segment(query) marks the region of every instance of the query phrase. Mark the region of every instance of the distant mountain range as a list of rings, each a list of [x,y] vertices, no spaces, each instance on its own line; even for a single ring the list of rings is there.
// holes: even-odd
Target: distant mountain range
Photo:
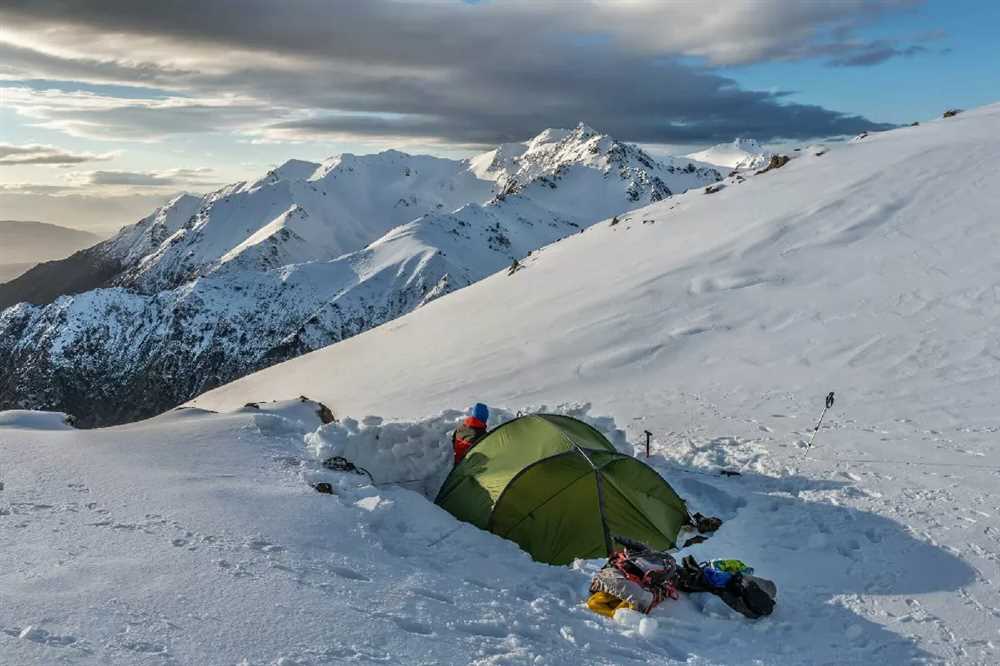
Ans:
[[[721,179],[719,170],[684,158],[659,159],[581,124],[572,130],[548,129],[527,142],[504,144],[471,159],[453,160],[388,151],[367,157],[344,154],[321,163],[292,160],[254,181],[235,183],[203,197],[181,196],[114,236],[63,261],[39,266],[0,289],[0,358],[0,409],[14,407],[57,409],[75,414],[83,425],[118,423],[152,415],[243,375],[360,333],[503,269],[542,246],[579,231],[596,222]]]
[[[0,283],[10,280],[26,271],[37,263],[61,259],[79,250],[90,246],[99,241],[100,237],[95,234],[75,229],[34,221],[0,220]]]

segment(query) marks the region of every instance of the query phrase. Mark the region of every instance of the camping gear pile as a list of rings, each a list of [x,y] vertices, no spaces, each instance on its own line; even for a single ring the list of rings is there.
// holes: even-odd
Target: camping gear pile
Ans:
[[[724,601],[727,605],[749,618],[754,619],[771,614],[775,606],[777,590],[775,582],[754,575],[754,570],[741,561],[732,559],[714,560],[700,564],[691,556],[686,556],[683,560],[677,583],[678,588],[688,593],[706,592],[714,594]]]
[[[680,565],[668,551],[676,548],[681,531],[698,533],[684,542],[683,547],[702,542],[722,525],[718,518],[689,513],[685,502],[655,470],[640,460],[619,451],[593,426],[571,417],[552,414],[532,414],[512,419],[477,439],[451,471],[438,492],[435,502],[459,519],[515,542],[537,561],[561,566],[577,559],[609,558],[591,581],[588,608],[609,617],[622,607],[647,614],[665,600],[678,598],[678,591],[714,593],[735,610],[752,619],[771,614],[777,589],[772,581],[753,576],[753,570],[738,559],[698,563],[688,555]],[[364,475],[375,485],[370,473],[340,455],[324,459],[324,468]],[[320,492],[333,493],[329,482],[313,486]]]
[[[609,557],[607,563],[592,579],[588,608],[611,617],[620,607],[647,613],[665,600],[678,598],[678,591],[714,594],[743,615],[754,618],[772,613],[777,588],[771,581],[753,576],[753,570],[738,560],[721,560],[699,564],[689,556],[679,565],[667,551],[675,548],[682,529],[698,532],[683,545],[699,543],[721,526],[721,519],[689,513],[686,504],[657,472],[638,459],[617,451],[604,435],[584,422],[563,415],[533,414],[508,421],[479,439],[447,477],[435,501],[456,517],[517,543],[537,561],[565,565],[577,558]]]
[[[641,543],[630,542],[622,549],[614,552],[603,567],[592,578],[587,606],[595,612],[612,618],[618,609],[628,609],[647,614],[664,600],[678,598],[677,590],[689,593],[710,593],[717,596],[730,607],[747,617],[754,619],[771,614],[775,605],[776,587],[773,582],[753,575],[753,569],[740,560],[730,559],[699,563],[691,556],[683,557],[680,567],[670,553],[653,551]]]

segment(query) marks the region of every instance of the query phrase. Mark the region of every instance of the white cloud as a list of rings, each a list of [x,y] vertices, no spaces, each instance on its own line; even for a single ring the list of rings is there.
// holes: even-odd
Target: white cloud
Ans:
[[[123,186],[131,188],[163,188],[206,187],[221,184],[213,176],[214,170],[209,168],[185,169],[181,168],[159,171],[98,170],[73,172],[69,177],[70,181],[82,186]]]
[[[0,87],[0,95],[6,105],[28,120],[30,125],[61,131],[69,135],[83,138],[145,142],[155,142],[171,135],[246,129],[259,126],[262,117],[290,118],[294,115],[276,107],[267,106],[246,97],[228,96],[194,98],[175,96],[158,99],[131,99],[85,91],[37,90],[23,86]]]
[[[84,152],[73,152],[49,145],[33,144],[22,145],[8,144],[0,144],[0,166],[29,165],[72,165],[87,162],[111,160],[116,153],[97,154]]]

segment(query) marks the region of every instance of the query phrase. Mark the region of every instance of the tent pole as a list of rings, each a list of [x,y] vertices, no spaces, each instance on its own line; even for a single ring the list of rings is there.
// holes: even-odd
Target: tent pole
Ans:
[[[600,471],[595,468],[594,472],[595,474],[597,487],[600,518],[606,550],[607,556],[610,557],[614,551],[605,513],[604,499],[603,478]]]
[[[598,498],[599,515],[607,554],[610,557],[614,550],[606,517],[604,495],[603,478],[599,469],[579,445],[573,444],[575,450],[584,458],[594,471]]]

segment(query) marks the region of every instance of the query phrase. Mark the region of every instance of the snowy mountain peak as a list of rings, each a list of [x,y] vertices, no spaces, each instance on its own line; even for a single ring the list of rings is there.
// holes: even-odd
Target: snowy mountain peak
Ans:
[[[538,150],[547,145],[580,142],[588,140],[599,133],[585,123],[581,121],[573,129],[561,128],[547,128],[534,137],[523,144],[527,147],[527,152]]]
[[[743,137],[737,137],[732,142],[719,144],[704,150],[687,155],[686,157],[697,161],[733,169],[758,169],[767,165],[773,153],[762,148],[755,139]]]
[[[190,194],[184,193],[176,196],[171,199],[156,211],[161,211],[165,209],[171,209],[179,207],[193,205],[199,202],[201,198]]]
[[[282,180],[303,180],[308,179],[322,166],[318,163],[293,158],[288,160],[276,168],[268,171],[264,177],[254,182],[252,186],[257,187],[271,183],[275,183]]]
[[[584,169],[598,172],[607,178],[616,177],[627,184],[627,195],[630,201],[637,201],[647,196],[650,203],[670,195],[674,191],[665,183],[676,179],[678,173],[695,174],[698,179],[705,182],[713,182],[721,177],[715,170],[702,168],[684,160],[658,161],[633,144],[626,144],[606,134],[599,133],[581,121],[574,129],[548,128],[524,143],[508,143],[470,160],[470,168],[481,177],[496,180],[501,196],[523,191],[530,184],[540,182],[545,187],[554,187],[555,181],[575,169]]]
[[[271,172],[282,179],[305,179],[312,175],[320,166],[320,164],[312,162],[293,158],[288,160],[276,169]]]
[[[760,145],[755,139],[752,138],[736,137],[732,143],[734,148],[748,152],[757,153],[762,152]]]

